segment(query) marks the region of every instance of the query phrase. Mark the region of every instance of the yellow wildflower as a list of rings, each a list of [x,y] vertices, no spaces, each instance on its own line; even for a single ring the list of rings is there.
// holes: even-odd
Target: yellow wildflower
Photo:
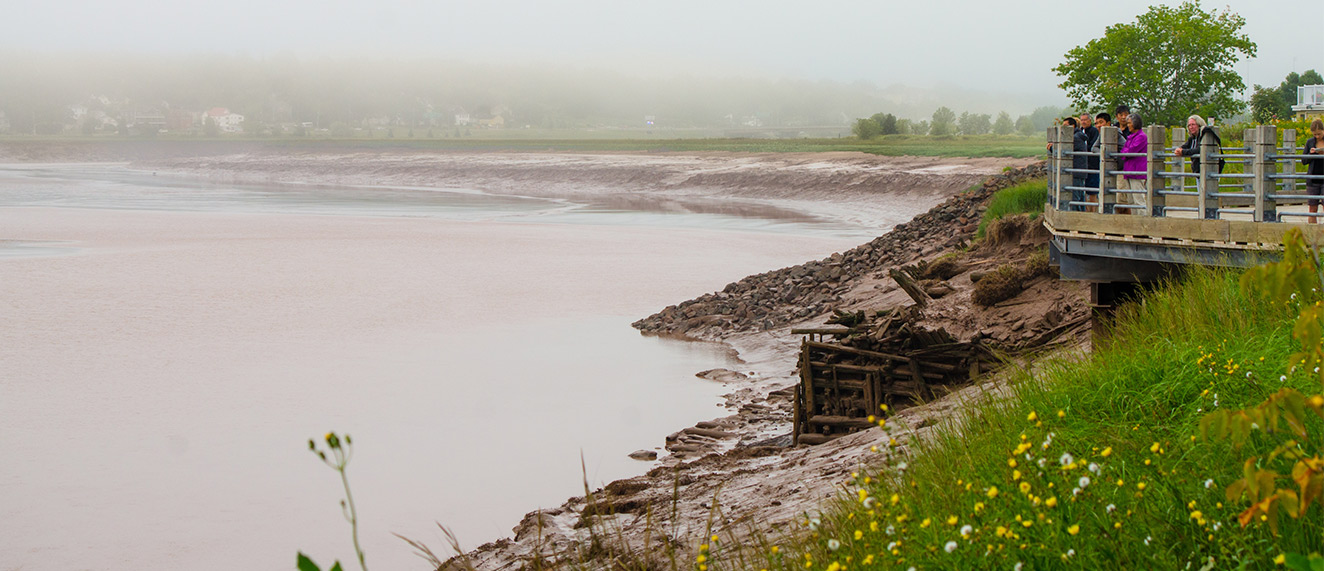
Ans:
[[[1107,457],[1110,456],[1112,452],[1112,448],[1111,447],[1107,447],[1099,454],[1103,457]]]
[[[1022,473],[1018,470],[1013,470],[1012,477],[1012,481],[1020,480]]]
[[[1055,497],[1049,497],[1045,502],[1046,506],[1051,508],[1056,506],[1058,502],[1057,498]]]
[[[996,486],[991,486],[987,492],[987,497],[992,498],[996,498],[999,492]]]
[[[1020,492],[1024,494],[1029,492],[1032,486],[1027,482],[1021,482],[1019,486]]]
[[[959,522],[959,518],[955,515],[951,515],[947,520],[947,524],[954,526]]]
[[[1036,412],[1032,411],[1027,417],[1027,421],[1033,421],[1037,420],[1038,417]]]
[[[1284,554],[1281,553],[1275,557],[1273,561],[1275,565],[1281,565],[1285,564],[1286,559]]]
[[[1067,530],[1070,535],[1078,535],[1080,531],[1080,526],[1077,524],[1072,524]]]

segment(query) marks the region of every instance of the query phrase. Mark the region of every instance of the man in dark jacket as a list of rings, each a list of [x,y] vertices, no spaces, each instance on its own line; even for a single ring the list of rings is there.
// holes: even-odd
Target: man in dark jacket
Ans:
[[[1082,113],[1080,119],[1080,123],[1087,137],[1087,141],[1086,150],[1093,151],[1101,133],[1096,125],[1094,117],[1088,113]],[[1099,176],[1096,172],[1086,175],[1084,186],[1092,188],[1098,188]],[[1098,170],[1100,161],[1097,155],[1092,155],[1087,157],[1086,168],[1096,171]]]

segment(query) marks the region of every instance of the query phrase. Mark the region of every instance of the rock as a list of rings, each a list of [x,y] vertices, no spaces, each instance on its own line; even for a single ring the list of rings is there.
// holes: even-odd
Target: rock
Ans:
[[[652,461],[657,459],[657,452],[650,450],[638,450],[627,455],[633,459],[643,461]]]

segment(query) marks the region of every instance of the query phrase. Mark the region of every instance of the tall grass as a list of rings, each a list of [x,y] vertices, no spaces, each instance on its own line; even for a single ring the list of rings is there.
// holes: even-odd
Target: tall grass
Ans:
[[[1047,179],[1036,179],[1009,187],[997,192],[990,201],[982,217],[976,232],[976,238],[982,238],[985,234],[988,224],[995,220],[1015,214],[1030,214],[1032,218],[1042,214],[1046,203],[1047,191]]]
[[[860,475],[796,549],[795,566],[835,569],[875,565],[925,569],[1018,568],[1204,568],[1274,568],[1275,558],[1286,552],[1306,553],[1324,550],[1324,519],[1317,510],[1299,520],[1284,518],[1277,536],[1258,520],[1243,529],[1235,517],[1247,506],[1225,497],[1223,489],[1243,473],[1239,458],[1269,451],[1268,443],[1255,441],[1235,455],[1225,442],[1205,442],[1198,438],[1198,419],[1215,408],[1251,406],[1285,385],[1305,389],[1318,384],[1306,373],[1287,370],[1293,311],[1241,293],[1236,271],[1195,269],[1183,280],[1152,293],[1120,315],[1106,343],[1086,359],[1053,359],[1015,376],[1007,396],[970,407],[937,429],[934,436],[914,446],[903,460],[890,462],[871,475]]]

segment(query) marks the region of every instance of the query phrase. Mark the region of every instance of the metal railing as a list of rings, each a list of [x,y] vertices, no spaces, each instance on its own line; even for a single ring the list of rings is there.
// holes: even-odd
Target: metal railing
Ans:
[[[1303,158],[1324,160],[1322,155],[1304,155],[1296,145],[1296,132],[1292,129],[1284,130],[1281,139],[1275,126],[1260,126],[1243,132],[1244,147],[1218,146],[1213,129],[1202,130],[1198,156],[1180,156],[1173,151],[1186,140],[1187,130],[1153,126],[1143,129],[1148,141],[1144,152],[1122,153],[1119,129],[1110,126],[1101,129],[1097,152],[1072,150],[1074,133],[1071,127],[1049,127],[1046,134],[1050,145],[1047,205],[1054,210],[1094,212],[1103,215],[1130,215],[1211,219],[1237,219],[1279,223],[1290,217],[1324,217],[1324,212],[1316,214],[1291,209],[1316,197],[1306,194],[1301,181],[1324,180],[1324,176],[1297,172]],[[1145,157],[1145,170],[1125,171],[1118,166],[1118,159]],[[1073,160],[1082,156],[1098,161],[1099,168],[1073,168]],[[1126,178],[1144,181],[1143,188],[1118,188],[1119,179]],[[1228,169],[1219,168],[1220,160],[1225,161]],[[1194,173],[1195,160],[1201,168]]]

